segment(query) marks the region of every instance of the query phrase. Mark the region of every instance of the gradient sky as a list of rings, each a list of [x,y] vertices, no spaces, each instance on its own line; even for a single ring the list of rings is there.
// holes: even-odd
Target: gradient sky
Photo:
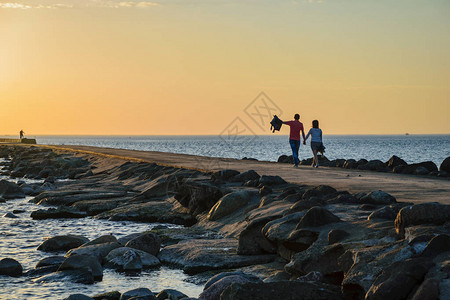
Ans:
[[[108,0],[0,0],[0,134],[17,134],[21,128],[29,135],[50,134],[219,134],[237,118],[256,134],[271,133],[258,125],[243,111],[263,90],[280,109],[282,119],[291,119],[294,113],[300,113],[307,129],[313,119],[319,119],[325,134],[450,134],[450,0],[401,0],[353,1],[325,0],[321,1],[215,0],[119,1]]]

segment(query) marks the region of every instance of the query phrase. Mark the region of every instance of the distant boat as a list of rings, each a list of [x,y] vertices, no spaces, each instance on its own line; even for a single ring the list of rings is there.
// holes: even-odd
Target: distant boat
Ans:
[[[410,135],[408,134],[410,133],[405,133],[406,136]]]

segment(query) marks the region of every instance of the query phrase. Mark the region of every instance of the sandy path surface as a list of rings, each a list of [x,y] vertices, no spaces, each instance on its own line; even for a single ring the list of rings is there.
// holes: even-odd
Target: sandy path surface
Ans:
[[[152,162],[164,165],[209,171],[225,169],[234,169],[241,172],[252,169],[262,175],[279,175],[288,182],[311,185],[328,184],[339,190],[347,190],[353,193],[364,191],[382,190],[395,196],[398,201],[408,201],[416,203],[425,202],[439,202],[445,204],[450,204],[450,179],[430,178],[420,176],[385,173],[324,167],[317,169],[306,166],[301,166],[297,169],[288,164],[270,162],[204,157],[191,155],[146,151],[129,150],[83,146],[41,146],[46,147],[114,158],[125,160]]]

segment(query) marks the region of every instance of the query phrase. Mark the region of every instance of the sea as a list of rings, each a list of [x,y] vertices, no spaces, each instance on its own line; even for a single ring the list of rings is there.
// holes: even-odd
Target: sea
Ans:
[[[290,155],[291,151],[288,141],[288,136],[274,134],[272,135],[246,136],[242,135],[230,136],[225,135],[191,136],[36,136],[37,142],[41,144],[56,145],[81,145],[112,148],[189,154],[203,156],[233,158],[241,159],[245,157],[266,161],[276,161],[280,155]],[[362,159],[387,161],[394,154],[409,163],[416,163],[426,161],[433,161],[438,167],[446,157],[450,157],[450,135],[414,135],[328,135],[323,137],[323,143],[326,148],[325,155],[328,159]],[[312,157],[311,149],[309,143],[300,146],[299,155],[301,159]]]

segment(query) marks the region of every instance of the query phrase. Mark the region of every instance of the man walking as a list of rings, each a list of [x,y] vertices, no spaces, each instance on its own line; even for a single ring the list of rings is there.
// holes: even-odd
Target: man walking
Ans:
[[[299,114],[295,114],[294,119],[293,121],[282,122],[290,127],[290,133],[289,142],[292,149],[294,162],[294,167],[298,167],[299,161],[298,153],[300,145],[300,131],[302,132],[303,140],[303,144],[305,144],[305,136],[303,124],[299,121],[300,117],[300,115]]]

